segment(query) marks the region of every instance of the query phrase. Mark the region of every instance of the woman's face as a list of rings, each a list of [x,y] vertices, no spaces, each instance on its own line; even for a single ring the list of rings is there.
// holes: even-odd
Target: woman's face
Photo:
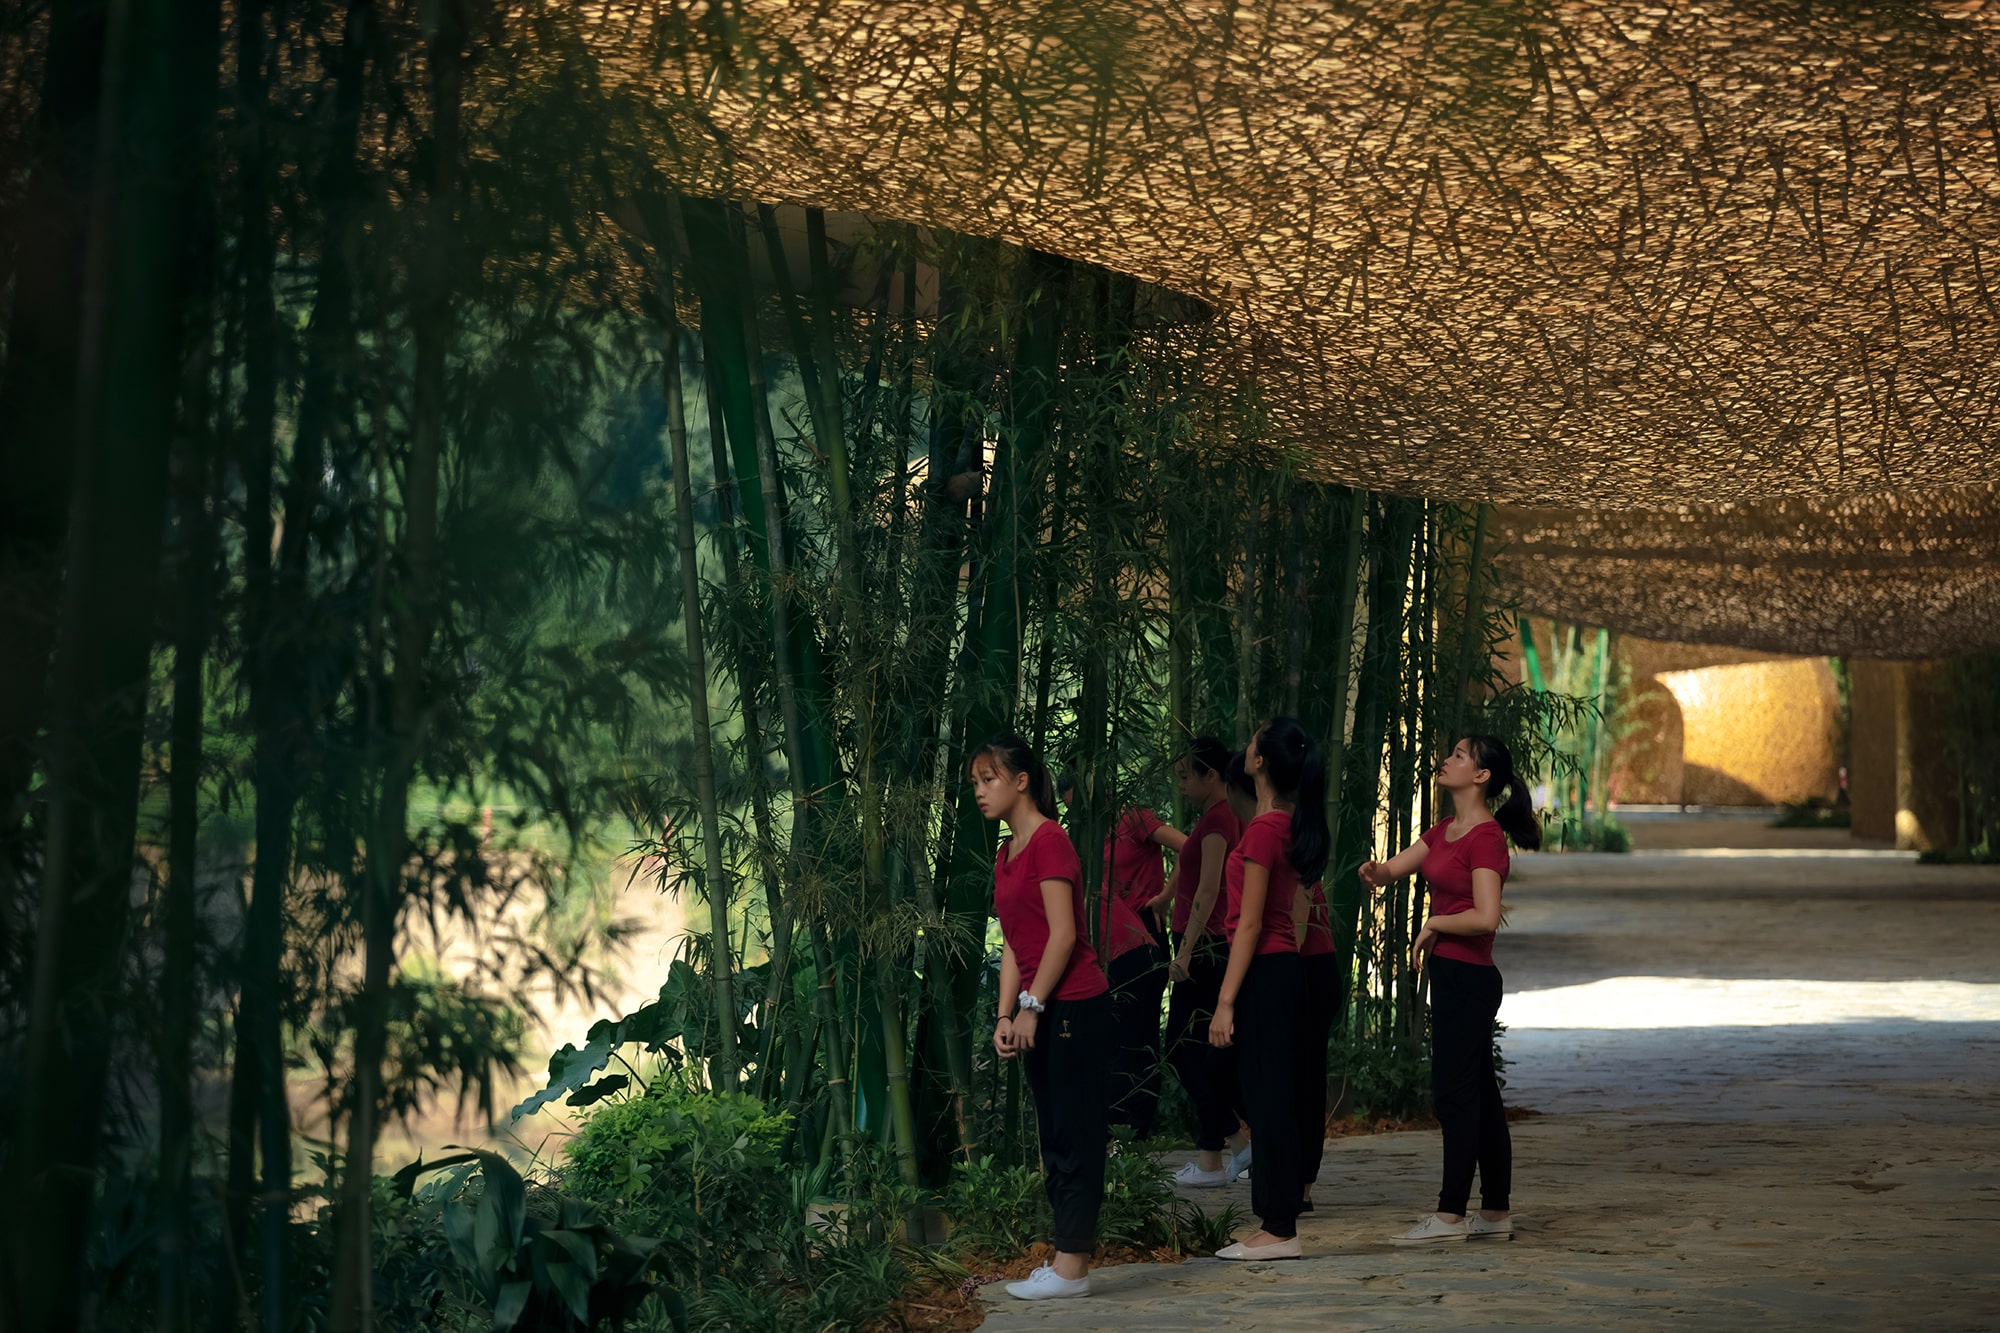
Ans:
[[[1483,788],[1491,776],[1489,770],[1479,766],[1468,740],[1460,740],[1449,755],[1436,767],[1438,785],[1446,790],[1455,791],[1473,787]]]
[[[1012,809],[1020,794],[1026,791],[1028,778],[1025,773],[1009,774],[988,754],[981,754],[974,759],[971,770],[975,801],[983,817],[989,820],[999,819]]]

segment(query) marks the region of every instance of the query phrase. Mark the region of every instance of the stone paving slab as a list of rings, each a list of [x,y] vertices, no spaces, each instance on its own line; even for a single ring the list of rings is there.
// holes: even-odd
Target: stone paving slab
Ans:
[[[1874,861],[1685,858],[1645,863],[1540,857],[1510,890],[1510,927],[1498,955],[1523,1026],[1507,1035],[1509,1101],[1544,1113],[1515,1123],[1517,1239],[1404,1250],[1382,1239],[1424,1213],[1434,1197],[1439,1144],[1433,1132],[1338,1140],[1327,1144],[1315,1212],[1301,1220],[1306,1261],[1245,1265],[1209,1260],[1099,1270],[1091,1299],[1027,1305],[989,1288],[986,1329],[1185,1331],[1497,1328],[2000,1328],[2000,872]],[[1814,996],[1773,982],[1874,979],[1883,987]],[[1188,1194],[1208,1207],[1234,1202],[1249,1217],[1248,1182]],[[1627,966],[1642,951],[1654,970]]]

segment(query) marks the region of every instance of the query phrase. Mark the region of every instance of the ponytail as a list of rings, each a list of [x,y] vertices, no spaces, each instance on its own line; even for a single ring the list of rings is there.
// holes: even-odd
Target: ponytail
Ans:
[[[1292,842],[1290,859],[1302,882],[1308,884],[1321,880],[1330,856],[1332,841],[1326,813],[1327,764],[1320,745],[1295,717],[1281,716],[1272,719],[1256,734],[1257,745],[1275,792],[1295,805],[1291,816]]]
[[[1256,798],[1255,780],[1247,772],[1245,751],[1230,752],[1222,771],[1226,788],[1254,802]]]
[[[966,770],[969,775],[973,765],[982,757],[988,759],[1009,775],[1025,774],[1028,779],[1027,791],[1040,813],[1047,819],[1058,819],[1054,788],[1047,767],[1033,748],[1020,736],[1010,733],[997,733],[970,752],[966,760]]]
[[[1493,813],[1502,830],[1515,845],[1524,850],[1538,850],[1543,842],[1541,824],[1534,811],[1527,783],[1515,770],[1511,753],[1503,742],[1491,736],[1473,734],[1464,738],[1478,767],[1488,770],[1491,775],[1483,793],[1489,803],[1504,792],[1504,798]]]

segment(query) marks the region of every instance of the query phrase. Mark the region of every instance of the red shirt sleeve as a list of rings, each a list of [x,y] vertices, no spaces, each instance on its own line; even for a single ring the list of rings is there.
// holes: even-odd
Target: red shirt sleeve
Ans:
[[[1041,881],[1052,879],[1066,880],[1074,888],[1081,884],[1081,869],[1080,860],[1068,838],[1064,836],[1038,839],[1033,849],[1035,858],[1031,866],[1033,879],[1038,889]]]
[[[1129,816],[1129,834],[1135,842],[1143,844],[1149,841],[1153,833],[1163,827],[1163,823],[1150,809],[1135,808]]]
[[[1467,850],[1467,863],[1470,870],[1486,869],[1496,872],[1504,881],[1511,866],[1505,836],[1496,820],[1483,825],[1473,831],[1471,844]]]
[[[1269,870],[1275,869],[1278,860],[1283,854],[1283,839],[1272,822],[1254,821],[1245,831],[1238,845],[1246,860],[1254,862]]]

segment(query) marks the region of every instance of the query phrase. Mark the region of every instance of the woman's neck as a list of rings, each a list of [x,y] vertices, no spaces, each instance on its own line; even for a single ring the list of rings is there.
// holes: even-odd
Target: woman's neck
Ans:
[[[1047,819],[1031,800],[1024,800],[1002,815],[1002,819],[1008,826],[1011,835],[1021,840],[1023,844]]]
[[[1453,801],[1456,823],[1466,826],[1474,825],[1485,822],[1493,817],[1483,793],[1476,786],[1462,789],[1447,789]]]
[[[1295,801],[1279,796],[1274,789],[1260,784],[1258,792],[1256,811],[1258,815],[1275,812],[1292,813],[1296,807]]]
[[[1203,799],[1201,807],[1201,813],[1206,814],[1216,806],[1226,800],[1226,792],[1218,791]]]

